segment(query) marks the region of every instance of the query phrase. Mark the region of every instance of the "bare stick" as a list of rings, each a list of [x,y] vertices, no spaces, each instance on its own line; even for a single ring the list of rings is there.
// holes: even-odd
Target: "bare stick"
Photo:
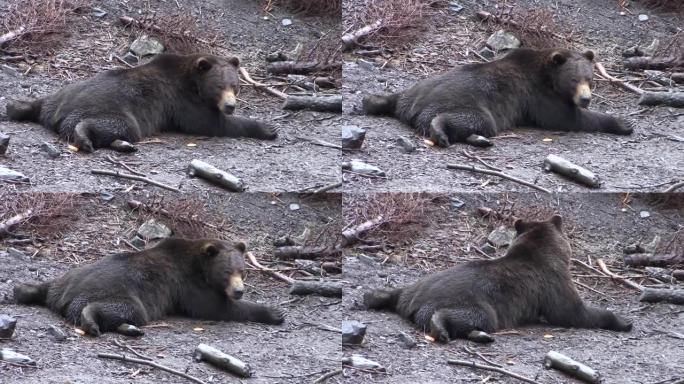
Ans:
[[[148,366],[159,369],[184,378],[196,383],[201,384],[206,384],[205,382],[193,376],[187,374],[162,365],[155,362],[136,358],[128,357],[124,355],[120,355],[107,353],[98,353],[97,356],[98,358],[119,360],[125,362],[130,362]]]
[[[613,279],[621,282],[625,285],[640,291],[644,291],[644,287],[626,278],[620,276],[610,271],[605,263],[602,259],[597,259],[596,262],[603,273],[609,276]]]
[[[493,166],[484,161],[481,157],[474,155],[466,150],[463,150],[462,153],[467,157],[470,159],[476,160],[486,167],[492,170],[497,171],[502,171],[502,169]]]
[[[116,171],[105,170],[101,169],[92,169],[91,172],[93,174],[107,175],[117,177],[139,181],[165,189],[180,193],[181,191],[177,188],[156,181],[149,178],[131,174],[128,174]]]
[[[32,215],[33,211],[30,209],[23,213],[13,216],[0,224],[0,238],[6,234],[15,226],[23,221],[27,219]]]
[[[277,271],[261,265],[252,253],[253,252],[246,252],[246,255],[251,263],[257,268],[289,284],[294,284],[295,280]]]
[[[271,94],[283,99],[287,99],[288,95],[282,92],[272,88],[266,85],[253,80],[245,68],[241,67],[240,66],[239,71],[245,81],[246,81],[254,86],[255,88],[263,90]]]
[[[448,359],[447,363],[452,365],[456,365],[474,368],[486,370],[496,372],[528,383],[537,384],[541,384],[534,380],[529,378],[512,372],[496,366],[480,364],[473,362],[466,361],[462,360]]]
[[[477,168],[473,166],[457,164],[447,164],[447,169],[454,169],[486,174],[496,176],[513,181],[515,182],[546,193],[553,193],[547,189],[529,182],[509,175],[502,172],[485,169]]]
[[[123,167],[130,172],[137,175],[142,176],[146,176],[145,174],[137,171],[133,169],[123,161],[116,160],[111,156],[110,155],[106,156],[107,160],[114,164],[119,165]]]
[[[295,280],[290,288],[289,293],[295,295],[315,295],[327,297],[342,297],[342,286],[338,284],[312,281],[301,281]]]
[[[590,383],[598,383],[600,380],[600,376],[598,372],[587,366],[574,360],[569,357],[555,351],[549,351],[545,357],[544,364],[546,368],[554,368],[583,381]]]
[[[382,20],[378,20],[372,24],[363,27],[359,29],[346,34],[341,37],[342,41],[346,50],[358,43],[358,40],[372,33],[381,28],[382,24]]]
[[[319,377],[313,381],[313,384],[320,384],[325,382],[330,378],[343,373],[343,369],[337,369],[339,370],[334,370],[326,373]]]
[[[334,189],[341,187],[344,184],[341,182],[338,182],[331,184],[314,190],[310,193],[315,195],[316,194],[320,194],[328,191]]]
[[[677,108],[684,108],[684,92],[643,92],[638,102],[639,105],[653,106],[662,105],[669,106]]]
[[[672,303],[673,304],[684,305],[684,290],[680,289],[661,289],[645,288],[641,295],[639,299],[642,302],[647,302],[651,303],[664,302]]]
[[[195,176],[203,178],[215,184],[232,191],[239,192],[244,191],[245,187],[244,182],[240,179],[233,175],[217,168],[207,163],[197,159],[193,159],[190,164],[188,170],[188,174],[191,176]]]
[[[595,62],[594,65],[598,71],[600,75],[608,80],[612,83],[615,83],[620,86],[629,91],[639,94],[644,94],[642,93],[646,92],[637,87],[622,80],[616,78],[608,74],[605,69],[603,65],[599,62]]]
[[[2,35],[0,35],[0,46],[2,46],[11,41],[23,35],[25,28],[26,27],[22,26],[17,29],[6,33]]]
[[[126,344],[121,342],[118,340],[113,340],[114,344],[122,348],[124,348],[128,350],[140,358],[146,360],[151,361],[154,359],[140,353],[137,351],[132,347]]]
[[[594,173],[563,158],[552,154],[549,154],[545,159],[543,164],[544,170],[557,173],[590,187],[595,188],[600,187],[600,180]]]
[[[384,222],[384,216],[378,216],[371,220],[362,223],[354,227],[349,228],[343,231],[342,236],[343,237],[342,244],[343,247],[348,246],[354,243],[359,240],[361,236],[370,230],[380,225]]]
[[[194,354],[194,359],[197,361],[205,361],[220,368],[233,373],[241,377],[251,377],[253,372],[252,368],[247,364],[240,360],[213,347],[206,344],[199,344],[196,348]]]
[[[674,191],[684,186],[684,181],[680,181],[667,188],[668,189],[664,190],[664,193],[669,193]]]
[[[288,96],[282,106],[283,109],[288,110],[300,110],[305,109],[315,111],[341,113],[342,111],[342,95],[335,95],[333,96]]]

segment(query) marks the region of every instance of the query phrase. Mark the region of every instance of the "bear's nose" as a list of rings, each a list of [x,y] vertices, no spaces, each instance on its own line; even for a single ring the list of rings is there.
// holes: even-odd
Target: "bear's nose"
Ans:
[[[591,97],[589,96],[581,96],[579,99],[579,101],[580,107],[585,108],[589,106],[591,101]]]
[[[233,113],[235,109],[235,105],[231,103],[224,103],[222,108],[222,112],[225,114],[231,114]]]
[[[244,291],[241,289],[237,289],[233,290],[233,295],[234,299],[238,300],[242,298]]]

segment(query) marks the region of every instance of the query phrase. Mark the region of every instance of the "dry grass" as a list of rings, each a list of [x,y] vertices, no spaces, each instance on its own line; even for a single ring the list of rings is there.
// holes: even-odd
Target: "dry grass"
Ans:
[[[60,45],[70,33],[74,31],[77,25],[74,20],[77,16],[76,10],[88,7],[92,1],[84,0],[23,0],[21,1],[11,1],[4,12],[0,13],[0,18],[2,25],[1,35],[11,32],[21,31],[17,36],[4,44],[1,48],[5,50],[10,49],[27,53],[36,54],[49,51]]]
[[[291,10],[296,13],[300,13],[312,16],[326,16],[332,18],[341,18],[342,6],[342,0],[266,0],[263,5],[264,11],[269,12],[272,10],[273,6],[283,6]]]
[[[58,237],[79,217],[83,199],[72,193],[24,193],[20,194],[6,194],[0,195],[0,223],[4,223],[9,219],[17,215],[25,216],[18,223],[7,230],[8,235],[18,235],[27,236],[31,238]]]
[[[155,196],[146,201],[138,202],[140,204],[133,204],[129,202],[129,206],[137,213],[139,224],[153,218],[167,226],[173,231],[174,236],[192,238],[207,238],[230,239],[232,235],[228,230],[232,227],[224,218],[210,210],[205,202],[195,199],[167,199],[159,196]]]

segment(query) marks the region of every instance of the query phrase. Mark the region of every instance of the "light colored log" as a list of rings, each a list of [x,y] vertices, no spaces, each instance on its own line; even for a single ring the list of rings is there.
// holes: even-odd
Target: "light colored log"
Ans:
[[[592,188],[599,188],[601,183],[599,178],[594,173],[563,158],[553,154],[549,154],[545,159],[543,165],[545,171],[557,173]]]
[[[197,159],[193,159],[190,164],[188,171],[189,175],[203,178],[215,184],[232,191],[241,192],[245,190],[245,185],[243,181],[235,176],[229,173],[219,169],[207,163]]]
[[[588,383],[598,383],[600,380],[600,374],[593,369],[585,365],[574,360],[567,356],[555,351],[549,351],[545,357],[544,362],[545,367],[556,369]]]

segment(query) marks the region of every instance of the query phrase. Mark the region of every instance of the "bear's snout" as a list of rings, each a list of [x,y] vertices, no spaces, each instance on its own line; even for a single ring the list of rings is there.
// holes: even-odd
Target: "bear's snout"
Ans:
[[[233,114],[235,110],[236,106],[236,97],[234,91],[231,89],[226,89],[221,93],[221,97],[218,103],[218,107],[221,112],[227,115]]]
[[[576,92],[574,99],[576,105],[582,108],[587,108],[591,101],[592,96],[591,95],[591,89],[588,82],[584,81],[579,83],[577,87]]]
[[[234,300],[240,300],[244,293],[244,283],[241,274],[233,274],[229,279],[229,283],[226,289],[226,293],[228,297]]]

